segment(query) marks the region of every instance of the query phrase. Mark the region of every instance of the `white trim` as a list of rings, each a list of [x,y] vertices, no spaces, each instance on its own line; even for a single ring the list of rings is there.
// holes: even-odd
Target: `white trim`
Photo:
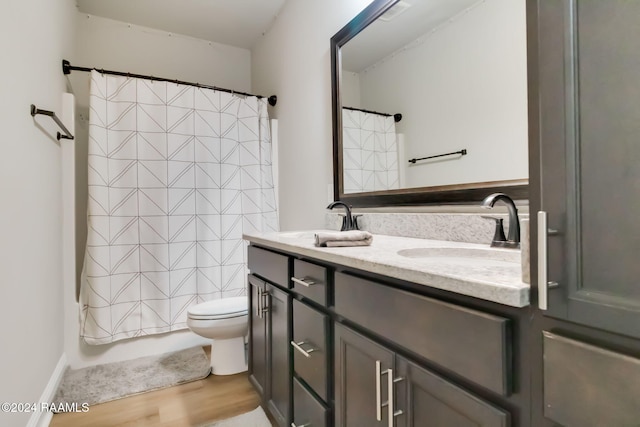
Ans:
[[[58,388],[62,380],[64,372],[68,366],[66,353],[63,353],[60,358],[38,402],[41,403],[46,402],[51,403]],[[53,414],[53,413],[49,411],[43,412],[39,410],[33,412],[26,427],[46,427],[50,424]]]

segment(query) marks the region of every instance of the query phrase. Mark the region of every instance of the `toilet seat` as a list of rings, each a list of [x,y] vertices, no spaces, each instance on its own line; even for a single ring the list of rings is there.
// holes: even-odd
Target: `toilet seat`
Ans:
[[[213,300],[195,305],[188,308],[188,318],[196,320],[218,320],[246,316],[248,312],[248,298],[244,296],[242,297],[236,297]]]

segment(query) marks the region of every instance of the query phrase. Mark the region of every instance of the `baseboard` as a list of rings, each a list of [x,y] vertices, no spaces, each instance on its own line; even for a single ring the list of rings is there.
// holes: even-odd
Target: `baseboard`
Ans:
[[[65,371],[68,365],[66,353],[63,353],[60,358],[38,402],[40,403],[44,402],[51,403],[63,377]],[[52,412],[48,411],[43,412],[39,411],[35,411],[30,418],[27,427],[46,427],[50,424],[53,414]]]

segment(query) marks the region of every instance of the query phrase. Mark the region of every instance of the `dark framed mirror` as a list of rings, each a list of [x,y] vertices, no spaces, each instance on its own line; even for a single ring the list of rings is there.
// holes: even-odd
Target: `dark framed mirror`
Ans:
[[[525,1],[475,0],[375,0],[331,39],[334,197],[356,207],[372,207],[405,205],[477,203],[492,192],[504,192],[519,200],[528,199],[528,139]]]

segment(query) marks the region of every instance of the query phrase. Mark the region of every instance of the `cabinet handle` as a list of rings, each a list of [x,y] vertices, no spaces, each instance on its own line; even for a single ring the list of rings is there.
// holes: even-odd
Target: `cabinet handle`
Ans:
[[[256,317],[258,318],[262,318],[262,291],[260,288],[256,288],[256,300],[257,298],[256,307]]]
[[[306,423],[299,426],[297,426],[293,421],[291,424],[291,427],[310,427],[313,425],[310,423]]]
[[[378,360],[376,360],[375,365],[375,370],[376,392],[376,421],[382,421],[381,413],[381,409],[382,405],[381,400],[381,374],[382,376],[381,367],[381,362]]]
[[[261,295],[261,302],[262,300],[261,309],[261,317],[264,318],[264,313],[265,313],[269,312],[270,308],[269,299],[271,295],[267,291],[263,291]]]
[[[548,236],[558,234],[558,230],[548,229],[548,216],[546,211],[539,211],[537,215],[538,223],[538,305],[540,310],[548,310],[548,289],[558,288],[559,284],[554,281],[548,281]]]
[[[297,343],[294,341],[289,342],[292,346],[306,357],[309,358],[313,355],[309,354],[317,350],[313,348],[312,348],[305,351],[301,346],[305,344],[309,344],[304,341]]]
[[[394,384],[405,379],[402,377],[394,378],[392,369],[388,369],[380,374],[388,376],[388,401],[382,404],[381,406],[388,406],[388,427],[394,427],[394,417],[404,414],[402,410],[395,410],[394,407],[395,397],[395,393]]]
[[[309,287],[316,284],[314,281],[309,280],[305,278],[300,279],[295,277],[291,277],[291,280],[296,283],[302,285],[306,287]]]

